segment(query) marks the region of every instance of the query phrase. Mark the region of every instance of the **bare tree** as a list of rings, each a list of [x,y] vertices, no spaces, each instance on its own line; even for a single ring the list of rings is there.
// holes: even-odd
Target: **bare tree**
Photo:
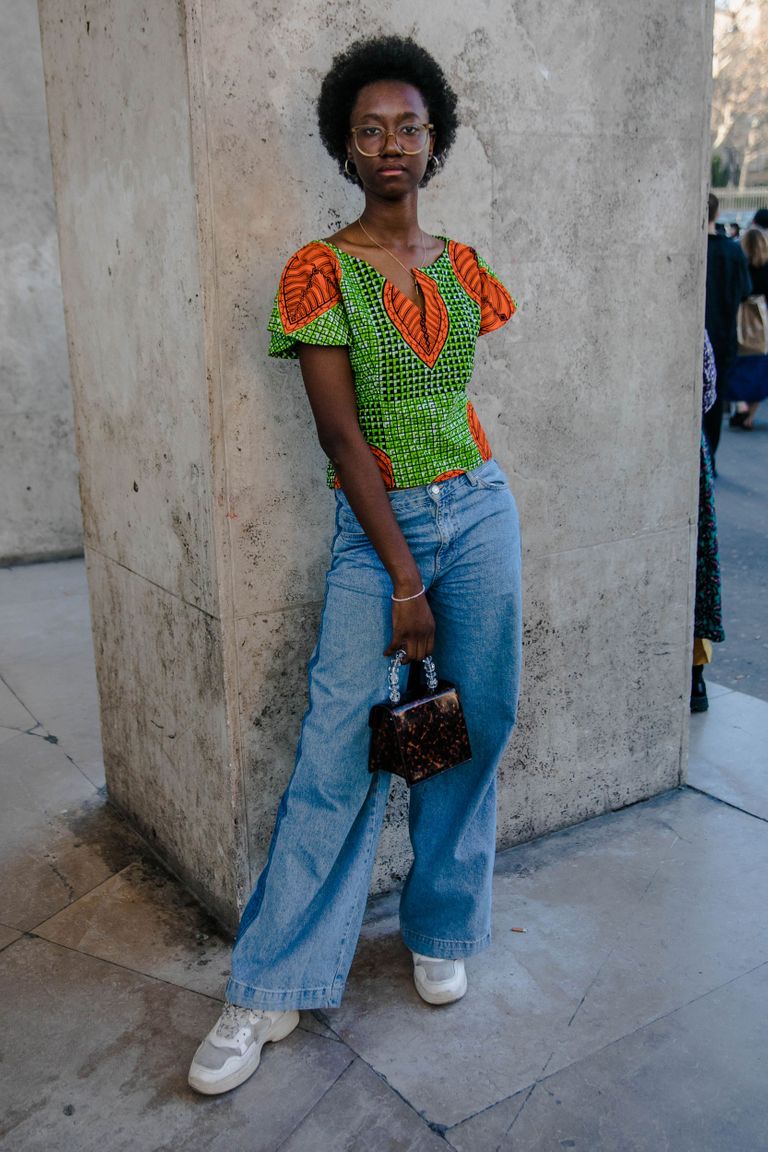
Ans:
[[[728,6],[718,5],[715,15],[715,36],[713,66],[712,151],[720,157],[722,168],[728,171],[728,184],[738,183],[739,189],[761,183],[768,183],[768,0],[733,0]]]

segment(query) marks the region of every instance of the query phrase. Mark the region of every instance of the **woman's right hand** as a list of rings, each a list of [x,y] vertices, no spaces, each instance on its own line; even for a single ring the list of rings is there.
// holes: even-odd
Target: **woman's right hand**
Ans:
[[[398,649],[405,650],[407,659],[403,663],[422,659],[432,654],[434,646],[435,621],[425,594],[404,602],[392,602],[392,641],[383,654],[391,658]]]

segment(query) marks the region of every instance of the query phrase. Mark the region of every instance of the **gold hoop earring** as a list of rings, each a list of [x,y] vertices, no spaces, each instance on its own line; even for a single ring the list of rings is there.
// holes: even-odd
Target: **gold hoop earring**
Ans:
[[[344,171],[347,176],[353,179],[358,177],[357,167],[353,164],[351,169],[350,166],[350,160],[348,156],[344,164]]]

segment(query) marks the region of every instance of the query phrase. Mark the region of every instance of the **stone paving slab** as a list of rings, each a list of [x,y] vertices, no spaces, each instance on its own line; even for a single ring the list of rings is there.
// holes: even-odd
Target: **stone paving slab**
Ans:
[[[190,1090],[185,1078],[194,1049],[219,1015],[220,1004],[205,997],[36,938],[25,938],[0,953],[0,993],[4,1022],[0,1043],[3,1071],[0,1089],[0,1145],[4,1152],[215,1152],[275,1152],[351,1063],[353,1056],[343,1044],[297,1029],[286,1041],[265,1047],[259,1072],[237,1090],[212,1099]]]
[[[19,733],[12,739],[0,743],[0,785],[3,801],[0,807],[0,866],[4,878],[0,893],[0,921],[20,930],[32,928],[98,884],[139,854],[141,841],[105,804],[99,793],[59,747],[38,735]]]
[[[768,1017],[768,963],[749,972],[635,1031],[445,1133],[449,1144],[458,1152],[557,1152],[565,1148],[593,1152],[763,1152],[768,1146],[768,1058],[766,1054],[766,1021]]]
[[[768,702],[742,693],[723,689],[715,692],[708,685],[709,711],[691,716],[689,759],[687,778],[688,784],[768,821]]]
[[[0,925],[0,950],[5,948],[19,938],[23,934],[17,930],[4,925]]]
[[[391,919],[365,926],[342,1007],[323,1013],[332,1028],[430,1122],[449,1127],[618,1038],[768,959],[768,904],[764,899],[768,860],[768,840],[763,822],[691,790],[679,789],[621,811],[591,820],[507,852],[499,858],[495,887],[494,942],[492,948],[467,962],[470,990],[461,1002],[439,1010],[421,1003],[411,985],[411,960]]]
[[[0,726],[0,745],[8,740],[13,739],[22,732],[25,731],[21,728],[16,728]],[[34,728],[34,722],[32,719],[29,724]]]
[[[222,1000],[230,969],[231,943],[220,931],[218,926],[197,901],[156,862],[144,859],[132,863],[68,907],[37,927],[37,935],[85,953]]]
[[[84,596],[87,601],[87,588],[84,558],[78,557],[70,559],[20,565],[0,566],[0,604],[17,609],[25,605],[34,606],[35,613],[41,603],[50,602],[56,603],[60,614],[62,602],[69,604]]]
[[[50,734],[98,788],[105,782],[99,725],[99,709],[85,567],[82,558],[68,561],[0,569],[0,680],[0,724],[25,730],[38,723],[43,731]]]
[[[3,674],[34,719],[23,724],[23,729],[29,729],[37,723],[40,731],[52,738],[72,759],[97,788],[104,784],[104,770],[98,716],[98,702],[95,683],[84,683],[79,677],[79,669],[93,663],[90,651],[84,657],[68,650],[58,658],[51,656],[49,664],[43,665],[43,654],[23,664],[18,663]],[[78,676],[72,676],[73,665],[78,668]]]
[[[362,1061],[356,1059],[280,1148],[279,1152],[447,1152],[445,1141],[433,1132],[411,1107]]]
[[[105,784],[105,770],[100,727],[95,703],[84,698],[75,706],[69,704],[61,714],[53,709],[45,713],[45,731],[56,739],[58,745],[96,788],[103,788]]]
[[[35,727],[37,720],[4,681],[0,680],[0,726],[11,730],[22,731]]]
[[[715,698],[726,694],[734,690],[733,688],[723,685],[716,684],[710,680],[707,680],[707,694],[710,701]],[[693,720],[694,713],[690,718]]]

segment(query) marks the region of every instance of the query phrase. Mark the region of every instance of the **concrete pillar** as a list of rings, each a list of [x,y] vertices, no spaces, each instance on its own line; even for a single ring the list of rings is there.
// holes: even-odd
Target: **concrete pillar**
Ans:
[[[292,766],[332,527],[332,502],[298,369],[267,360],[267,320],[282,262],[304,241],[327,234],[360,211],[358,192],[339,178],[317,137],[313,101],[334,51],[365,31],[410,29],[443,62],[460,95],[463,126],[447,166],[423,197],[424,226],[476,244],[521,302],[513,328],[482,342],[472,397],[521,505],[525,539],[525,671],[520,724],[501,771],[499,844],[504,847],[680,784],[685,768],[700,399],[708,85],[712,0],[593,4],[490,1],[480,9],[435,1],[373,5],[244,3],[40,0],[68,330],[79,427],[87,560],[96,637],[109,793],[193,888],[231,925],[265,857],[278,800]],[[375,890],[396,885],[408,864],[404,793],[396,788],[376,867]]]
[[[82,525],[78,491],[78,473],[61,288],[52,177],[37,7],[34,0],[5,0],[0,7],[0,328],[0,485],[3,512],[0,518],[0,564],[73,556],[82,554]]]

